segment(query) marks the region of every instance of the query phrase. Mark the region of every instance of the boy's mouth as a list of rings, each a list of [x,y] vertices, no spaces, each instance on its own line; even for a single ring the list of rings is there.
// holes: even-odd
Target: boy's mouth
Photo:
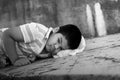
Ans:
[[[47,48],[47,52],[51,53],[51,55],[56,55],[57,53],[54,47],[49,45],[47,45],[46,48]]]
[[[54,52],[54,50],[55,50],[53,46],[49,45],[46,46],[48,52]]]

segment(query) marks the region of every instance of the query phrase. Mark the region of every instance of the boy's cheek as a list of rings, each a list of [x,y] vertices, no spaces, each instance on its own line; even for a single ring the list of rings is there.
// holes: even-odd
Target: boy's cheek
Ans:
[[[47,44],[45,47],[47,52],[48,51],[49,53],[50,49],[49,46]]]

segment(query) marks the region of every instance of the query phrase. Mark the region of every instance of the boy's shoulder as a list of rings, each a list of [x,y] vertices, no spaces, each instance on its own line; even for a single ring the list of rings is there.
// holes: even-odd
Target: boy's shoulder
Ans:
[[[34,26],[38,28],[43,28],[41,29],[47,30],[49,28],[43,24],[35,22],[31,22],[26,24],[29,24],[29,26]]]
[[[26,24],[35,25],[46,26],[40,23],[34,22],[31,22]]]

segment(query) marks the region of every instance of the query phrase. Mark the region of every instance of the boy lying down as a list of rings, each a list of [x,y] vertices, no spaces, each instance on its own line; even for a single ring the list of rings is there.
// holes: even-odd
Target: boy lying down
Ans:
[[[82,52],[85,47],[85,42],[83,37],[78,27],[72,24],[69,24],[54,28],[49,27],[49,28],[41,24],[32,22],[30,23],[26,23],[28,24],[21,25],[18,27],[9,28],[5,28],[1,29],[1,43],[0,45],[1,49],[0,66],[4,67],[11,63],[12,65],[16,66],[20,66],[32,63],[33,62],[37,59],[35,58],[49,58],[53,57],[55,58],[62,57],[70,55],[74,55],[78,52]],[[81,49],[76,49],[79,47]],[[72,52],[72,53],[69,52],[73,51]]]

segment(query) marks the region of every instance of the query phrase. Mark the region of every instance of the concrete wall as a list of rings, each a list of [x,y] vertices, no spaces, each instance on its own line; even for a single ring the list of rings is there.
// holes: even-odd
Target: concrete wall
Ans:
[[[55,27],[57,23],[56,10],[56,5],[55,0],[9,0],[11,1],[7,0],[0,0],[0,25],[1,25],[0,27],[10,27],[19,26],[19,25],[33,21],[35,22],[39,22],[47,26],[51,26]]]
[[[100,33],[103,29],[101,29],[97,28],[96,23],[96,18],[95,9],[94,7],[95,3],[99,2],[101,6],[101,9],[103,13],[103,17],[105,24],[105,26],[106,34],[102,35],[102,36],[120,32],[120,1],[118,0],[9,0],[0,0],[0,28],[5,27],[13,27],[18,26],[25,23],[33,21],[42,23],[43,24],[49,27],[50,26],[54,27],[70,23],[72,23],[78,26],[79,26],[80,29],[83,35],[87,38],[98,37]],[[89,5],[92,13],[91,15],[92,17],[93,26],[89,26],[87,21],[88,17],[86,11],[86,6]]]
[[[81,30],[81,31],[85,37],[91,38],[92,37],[96,37],[100,35],[98,35],[100,30],[97,31],[97,27],[95,21],[95,16],[96,18],[95,11],[95,6],[94,8],[95,3],[99,2],[101,6],[101,10],[103,11],[104,21],[105,21],[106,33],[107,31],[106,35],[120,32],[120,8],[119,4],[120,6],[120,1],[118,0],[119,1],[111,0],[59,0],[57,6],[58,4],[58,20],[59,24],[62,24],[73,23],[77,25],[78,25]],[[93,20],[93,25],[92,30],[89,28],[92,28],[88,26],[87,19],[86,9],[86,5],[89,5],[91,9]]]

